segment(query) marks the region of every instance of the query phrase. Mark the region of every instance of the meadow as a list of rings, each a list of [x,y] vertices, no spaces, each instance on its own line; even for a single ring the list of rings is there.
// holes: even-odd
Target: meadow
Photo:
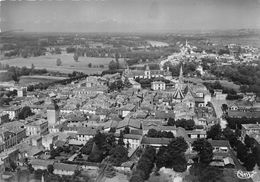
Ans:
[[[73,54],[62,54],[58,55],[52,55],[36,57],[25,58],[21,58],[5,59],[0,61],[3,64],[8,64],[11,66],[16,66],[21,67],[25,66],[30,68],[33,63],[36,69],[41,69],[45,68],[49,71],[58,71],[62,73],[71,73],[75,71],[83,72],[87,74],[99,73],[107,69],[108,67],[109,62],[115,58],[108,58],[86,57],[79,57],[78,62],[75,62],[73,58]],[[62,62],[62,63],[61,67],[56,65],[56,61],[59,57],[60,58]],[[90,69],[88,66],[89,62],[90,64],[91,62],[92,66]],[[101,65],[105,65],[104,66],[103,68],[98,67]]]

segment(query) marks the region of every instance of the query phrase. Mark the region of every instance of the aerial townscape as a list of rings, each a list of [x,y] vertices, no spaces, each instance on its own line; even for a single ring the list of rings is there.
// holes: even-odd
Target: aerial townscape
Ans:
[[[260,182],[260,29],[248,29],[200,31],[176,31],[176,33],[147,33],[109,32],[89,33],[73,31],[55,32],[27,32],[15,28],[0,32],[0,181],[7,182],[173,182]],[[25,5],[19,11],[24,11]]]

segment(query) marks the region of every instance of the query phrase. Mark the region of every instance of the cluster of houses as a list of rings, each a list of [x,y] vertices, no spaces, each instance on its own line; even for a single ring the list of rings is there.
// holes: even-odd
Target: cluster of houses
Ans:
[[[121,131],[128,129],[129,131],[123,135],[123,140],[129,147],[129,157],[133,156],[138,148],[148,146],[153,146],[157,148],[161,146],[166,145],[170,142],[171,138],[160,138],[148,137],[147,134],[150,129],[163,132],[171,132],[175,137],[182,136],[190,146],[186,153],[191,156],[195,154],[190,144],[198,138],[207,138],[207,130],[214,124],[219,123],[219,118],[217,118],[212,105],[210,103],[213,96],[216,99],[223,99],[223,95],[217,92],[212,96],[205,86],[200,84],[184,83],[182,69],[181,67],[178,81],[170,87],[163,82],[153,82],[150,89],[141,89],[134,80],[136,77],[143,78],[163,77],[163,78],[171,81],[172,77],[169,70],[150,70],[147,65],[144,71],[137,71],[126,69],[122,76],[118,74],[106,76],[91,76],[79,81],[66,85],[53,86],[43,91],[39,91],[29,92],[20,99],[12,106],[2,111],[0,117],[0,156],[1,166],[8,167],[11,161],[17,161],[25,157],[29,158],[34,169],[46,169],[49,164],[54,165],[54,174],[65,175],[72,175],[79,166],[74,164],[66,164],[47,159],[39,159],[39,155],[47,152],[56,147],[64,145],[73,145],[80,146],[84,145],[99,132],[107,133],[113,131],[116,138],[119,138]],[[230,147],[228,141],[219,141],[209,140],[214,149],[215,158],[211,165],[222,167],[231,166],[235,165],[230,152]],[[125,88],[120,91],[108,92],[109,84],[119,79],[123,79],[128,78],[133,87]],[[170,118],[174,120],[194,120],[195,124],[194,129],[186,130],[181,127],[169,126],[168,122]],[[228,112],[253,110],[258,113],[258,105],[254,104],[249,107],[241,107],[240,103],[235,103],[229,107]],[[259,125],[250,126],[245,123],[242,130],[242,136],[259,134]],[[23,120],[18,120],[17,116],[24,106],[29,106],[34,115],[28,117]]]

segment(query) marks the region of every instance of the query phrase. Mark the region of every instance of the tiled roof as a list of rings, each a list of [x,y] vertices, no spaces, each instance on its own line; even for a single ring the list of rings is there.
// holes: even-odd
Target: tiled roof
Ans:
[[[71,164],[59,163],[54,163],[53,167],[55,168],[53,169],[68,171],[73,171],[73,172],[79,167],[76,165]]]
[[[163,145],[168,145],[172,139],[168,138],[155,138],[147,137],[143,137],[141,143],[142,144],[150,145],[154,144]]]
[[[127,127],[125,126],[132,127],[138,129],[140,129],[141,125],[141,121],[138,119],[133,119],[125,118],[124,120],[120,121],[117,127],[117,129]]]
[[[235,118],[239,117],[242,118],[240,117],[253,118],[260,118],[260,111],[252,111],[254,112],[246,111],[248,112],[233,110],[228,110],[228,116],[231,117],[237,117]]]
[[[97,131],[98,130],[87,127],[79,127],[77,131],[77,134],[80,135],[90,135],[94,136],[97,132]]]
[[[140,140],[142,137],[142,135],[129,134],[125,134],[123,137],[126,139],[133,139]]]
[[[217,147],[226,147],[230,148],[230,146],[229,141],[225,140],[212,140],[210,139],[208,140],[211,145]]]
[[[47,167],[49,165],[53,165],[54,163],[55,162],[51,160],[47,160],[35,159],[31,159],[30,162],[30,164],[34,165]]]

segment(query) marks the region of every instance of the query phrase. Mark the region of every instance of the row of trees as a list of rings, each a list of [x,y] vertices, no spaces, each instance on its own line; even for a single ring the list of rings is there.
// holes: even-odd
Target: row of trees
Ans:
[[[243,96],[237,95],[237,93],[234,89],[230,89],[222,86],[220,82],[218,81],[216,81],[212,83],[208,82],[205,82],[203,83],[207,88],[210,92],[212,94],[214,93],[214,89],[221,89],[224,91],[222,92],[228,94],[227,96],[227,100],[235,100],[242,99]]]
[[[174,137],[173,133],[169,131],[170,132],[164,131],[158,131],[155,129],[149,129],[147,135],[148,137],[157,138],[174,138]]]
[[[194,120],[190,119],[189,120],[183,119],[174,120],[173,118],[169,118],[168,122],[167,123],[168,126],[172,126],[181,127],[187,130],[193,130],[195,126],[195,124]]]
[[[243,92],[255,92],[258,96],[260,93],[260,68],[259,64],[256,66],[241,65],[223,66],[211,66],[210,68],[210,72],[218,77],[222,77],[232,81],[237,84],[242,85],[241,87]]]
[[[147,147],[146,147],[144,152],[140,158],[136,167],[136,169],[133,173],[133,174],[130,179],[130,182],[143,182],[149,178],[151,172],[154,167],[154,163],[156,159],[156,152],[155,148],[149,146]]]

